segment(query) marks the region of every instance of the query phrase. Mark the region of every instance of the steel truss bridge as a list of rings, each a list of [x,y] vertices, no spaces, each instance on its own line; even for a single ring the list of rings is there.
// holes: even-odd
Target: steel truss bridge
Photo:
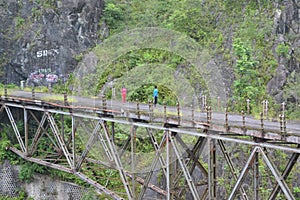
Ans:
[[[194,108],[169,107],[160,105],[155,108],[152,104],[128,103],[123,105],[119,102],[108,101],[104,99],[78,99],[77,105],[68,101],[67,97],[61,102],[46,102],[39,99],[38,94],[34,94],[30,97],[7,96],[7,94],[1,97],[1,121],[8,124],[12,131],[10,138],[12,144],[7,148],[24,159],[72,174],[94,186],[98,192],[112,199],[242,199],[295,199],[300,196],[292,189],[300,186],[295,182],[287,181],[292,179],[299,180],[298,160],[300,149],[300,122],[288,123],[282,114],[278,121],[266,120],[262,113],[260,120],[256,120],[243,113],[236,115],[225,112],[221,113],[213,112],[208,106],[205,111]],[[100,177],[95,171],[105,170],[111,174]],[[113,180],[118,182],[118,186],[113,184]],[[112,174],[117,175],[113,179]]]

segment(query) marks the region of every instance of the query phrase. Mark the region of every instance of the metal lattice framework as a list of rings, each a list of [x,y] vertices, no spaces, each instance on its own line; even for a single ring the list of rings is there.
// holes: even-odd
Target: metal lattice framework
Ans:
[[[285,121],[275,122],[265,122],[263,117],[259,120],[250,119],[247,121],[244,114],[231,118],[228,114],[212,113],[209,108],[204,112],[175,107],[171,108],[164,106],[159,110],[154,110],[152,105],[131,105],[126,108],[111,104],[110,108],[103,99],[102,105],[97,107],[70,106],[67,102],[60,104],[48,103],[33,99],[26,99],[4,96],[1,101],[1,113],[10,124],[14,134],[11,138],[13,144],[9,149],[26,160],[34,162],[72,174],[92,185],[102,193],[114,199],[253,199],[259,199],[264,198],[275,199],[280,195],[287,199],[295,199],[297,194],[292,189],[298,185],[286,181],[291,173],[299,177],[299,172],[295,171],[300,151],[300,125],[287,126]],[[276,151],[285,152],[288,157],[279,159],[283,167],[279,167]],[[109,175],[102,177],[93,173],[102,169],[111,170]],[[168,114],[167,109],[177,114],[172,115]],[[123,134],[121,139],[119,133],[120,129]],[[114,179],[119,184],[112,184]],[[267,178],[268,185],[263,180]],[[118,177],[111,176],[118,173]],[[142,146],[146,143],[152,145]]]

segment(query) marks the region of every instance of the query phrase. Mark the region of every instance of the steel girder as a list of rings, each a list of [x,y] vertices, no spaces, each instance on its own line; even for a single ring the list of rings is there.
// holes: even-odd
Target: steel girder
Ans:
[[[275,144],[253,142],[251,137],[244,139],[237,137],[218,135],[212,130],[207,129],[201,130],[192,129],[168,128],[141,122],[116,120],[105,117],[93,117],[89,114],[82,113],[77,115],[67,114],[71,119],[71,131],[58,125],[61,118],[56,119],[56,115],[65,115],[66,111],[42,110],[31,110],[27,108],[22,108],[24,113],[24,130],[20,131],[9,105],[2,105],[0,112],[5,110],[18,143],[19,149],[10,146],[9,149],[28,161],[34,162],[74,174],[92,185],[103,193],[115,199],[145,199],[146,190],[150,189],[165,199],[184,199],[190,196],[191,199],[219,199],[218,192],[218,170],[223,167],[218,165],[219,159],[224,159],[230,169],[230,174],[234,180],[227,199],[235,199],[238,190],[242,199],[249,199],[247,192],[242,185],[247,178],[251,167],[253,168],[253,197],[259,198],[259,188],[260,184],[259,177],[259,158],[264,161],[265,165],[271,172],[275,180],[273,184],[273,190],[270,194],[270,199],[275,199],[280,190],[287,199],[295,199],[286,180],[297,162],[299,155],[299,144],[295,148],[294,144],[284,146]],[[126,195],[111,190],[85,175],[82,171],[84,163],[95,163],[118,171]],[[137,138],[139,129],[145,130],[153,147],[154,156],[149,165],[148,173],[143,174],[135,172],[137,163]],[[251,148],[251,152],[245,163],[240,163],[242,170],[237,170],[234,165],[236,161],[232,159],[225,142],[247,145]],[[283,172],[280,173],[268,152],[274,148],[293,152]],[[131,127],[126,139],[121,147],[114,142],[114,133],[110,133],[108,122],[113,126],[112,121],[115,125],[120,124]],[[50,143],[52,152],[57,158],[52,160],[47,157],[40,157],[42,142],[46,137]],[[153,172],[158,168],[163,172],[161,176],[165,184],[158,186],[150,182],[152,177],[158,175]],[[87,134],[83,149],[78,153],[77,144],[80,134],[78,129],[82,129]],[[131,164],[130,173],[123,168],[126,164],[122,159],[126,150],[130,152]],[[92,149],[99,146],[103,149],[101,156],[106,159],[95,158],[91,153]],[[29,118],[37,124],[35,132],[29,132]],[[202,176],[202,181],[196,178],[196,168]],[[142,184],[142,188],[137,187],[135,183]],[[223,153],[217,155],[217,149]],[[68,136],[71,142],[66,142]],[[88,118],[87,122],[81,122]],[[193,141],[189,141],[192,137]]]

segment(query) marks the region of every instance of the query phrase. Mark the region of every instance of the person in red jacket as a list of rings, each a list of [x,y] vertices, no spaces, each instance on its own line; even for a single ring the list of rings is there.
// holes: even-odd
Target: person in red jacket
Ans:
[[[121,92],[122,94],[122,103],[124,104],[126,102],[126,98],[127,90],[123,84]]]

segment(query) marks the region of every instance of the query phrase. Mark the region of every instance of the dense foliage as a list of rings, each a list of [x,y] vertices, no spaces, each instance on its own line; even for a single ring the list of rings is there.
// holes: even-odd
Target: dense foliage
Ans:
[[[228,80],[230,88],[229,93],[229,99],[238,103],[230,104],[235,112],[239,112],[246,107],[246,99],[251,99],[251,107],[253,115],[261,112],[261,100],[267,100],[270,102],[274,102],[272,98],[266,94],[266,88],[267,84],[278,65],[278,61],[275,58],[272,49],[274,44],[273,23],[274,2],[270,1],[223,1],[219,0],[215,1],[189,0],[166,0],[168,1],[155,0],[151,1],[145,0],[140,1],[136,0],[127,1],[107,0],[105,6],[103,20],[107,25],[110,30],[110,36],[138,27],[159,27],[177,31],[187,35],[194,40],[200,45],[208,49],[213,58],[217,59],[220,66],[225,72],[229,73],[234,72],[233,80]],[[123,76],[126,71],[125,66],[131,69],[144,63],[154,62],[157,63],[164,63],[175,58],[176,62],[171,63],[174,68],[181,65],[188,67],[188,63],[176,55],[171,54],[167,55],[167,60],[159,50],[151,49],[144,49],[121,56],[123,57],[112,64],[111,70],[101,75],[98,85],[99,90],[108,81],[108,77],[113,79],[117,77]],[[149,93],[142,87],[137,90],[128,95],[131,100],[136,99],[136,94],[138,94],[140,100],[147,100]],[[288,57],[289,46],[281,44],[277,47],[276,52],[280,55]],[[294,82],[287,86],[287,95],[293,104],[296,104],[295,97],[288,88],[294,88],[295,84],[299,85],[299,82]],[[272,104],[275,106],[269,110],[273,110],[274,118],[278,109],[278,105]],[[191,80],[195,79],[192,74]],[[162,96],[168,96],[166,93]]]

